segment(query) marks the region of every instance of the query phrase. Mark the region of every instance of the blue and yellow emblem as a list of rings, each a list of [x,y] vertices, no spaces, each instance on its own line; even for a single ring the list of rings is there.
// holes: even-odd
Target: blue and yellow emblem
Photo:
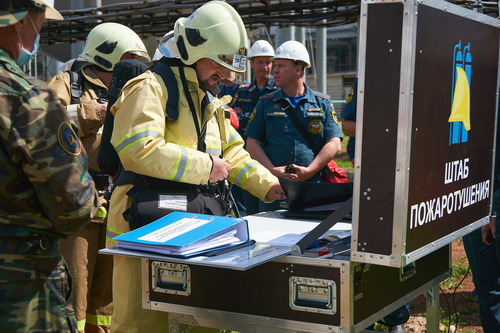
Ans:
[[[63,123],[59,126],[58,133],[58,141],[63,150],[72,155],[79,155],[81,152],[81,145],[78,137],[69,123]]]
[[[252,112],[248,122],[249,122],[249,123],[253,121],[254,118],[256,113],[256,109],[254,108]]]
[[[308,127],[310,132],[313,134],[319,134],[322,128],[322,122],[317,119],[315,119],[310,122]]]
[[[454,69],[453,74],[452,99],[451,112],[448,121],[450,124],[450,128],[449,145],[466,142],[468,141],[468,133],[471,129],[470,114],[470,81],[472,64],[471,66],[471,59],[470,42],[461,50],[461,41],[455,45],[453,63]]]
[[[353,99],[355,93],[354,88],[351,87],[350,91],[345,104],[349,104]]]
[[[334,107],[332,102],[331,107],[331,114],[333,119],[338,126],[340,126],[337,119],[336,114],[335,108]]]

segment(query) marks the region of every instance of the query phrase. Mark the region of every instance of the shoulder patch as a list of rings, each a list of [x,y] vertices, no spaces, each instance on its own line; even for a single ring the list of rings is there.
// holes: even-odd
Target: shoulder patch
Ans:
[[[355,92],[353,87],[351,87],[350,91],[345,104],[349,104],[353,99]]]
[[[81,152],[81,145],[77,135],[74,131],[70,124],[65,122],[60,124],[58,131],[58,141],[60,145],[64,151],[71,155],[79,155]]]
[[[337,119],[335,110],[332,104],[331,114],[334,121],[338,126],[340,126],[338,122],[338,119]]]
[[[275,97],[275,96],[278,92],[279,90],[280,92],[280,89],[276,89],[278,90],[271,91],[261,96],[260,98],[265,99],[270,99],[274,97]]]
[[[241,84],[240,85],[238,88],[238,89],[242,89],[247,88],[251,85],[249,84],[251,83],[245,82]]]
[[[256,112],[256,109],[254,108],[250,117],[248,123],[252,122],[254,120]]]

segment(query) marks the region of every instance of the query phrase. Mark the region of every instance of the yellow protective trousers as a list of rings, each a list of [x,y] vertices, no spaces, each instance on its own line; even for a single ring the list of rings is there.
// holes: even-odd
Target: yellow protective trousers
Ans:
[[[146,310],[142,308],[142,288],[141,259],[118,256],[114,256],[113,283],[113,294],[114,312],[111,327],[112,332],[127,333],[161,333],[168,332],[168,313],[159,311]],[[130,206],[132,199],[125,194],[132,185],[125,185],[116,187],[110,200],[110,207],[108,225],[108,236],[107,247],[115,245],[111,238],[117,235],[130,231],[128,222],[123,219],[122,212]],[[221,330],[201,327],[190,327],[189,333],[216,333]]]
[[[80,332],[92,333],[96,332],[101,333],[105,332],[110,333],[111,316],[113,311],[112,296],[112,284],[113,256],[98,254],[98,250],[105,247],[106,223],[95,223],[91,222],[76,233],[66,239],[59,241],[62,254],[73,280],[73,294],[72,303],[74,308],[78,326]]]

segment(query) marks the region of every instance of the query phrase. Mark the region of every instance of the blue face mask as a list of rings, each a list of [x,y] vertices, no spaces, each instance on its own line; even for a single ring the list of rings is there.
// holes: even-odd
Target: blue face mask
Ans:
[[[29,15],[28,16],[28,17],[37,35],[36,36],[34,43],[33,49],[31,52],[26,49],[25,49],[23,44],[22,39],[19,33],[18,34],[22,47],[21,52],[19,56],[15,61],[18,66],[23,66],[27,64],[33,59],[37,52],[39,47],[39,44],[40,36],[36,29],[34,24],[31,19]]]

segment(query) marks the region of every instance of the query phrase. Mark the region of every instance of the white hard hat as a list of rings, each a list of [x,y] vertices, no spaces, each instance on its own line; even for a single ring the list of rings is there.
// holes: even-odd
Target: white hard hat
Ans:
[[[253,44],[248,53],[248,58],[252,58],[261,56],[265,56],[274,57],[274,50],[272,46],[268,41],[264,40],[258,40]]]
[[[301,43],[297,41],[287,41],[277,48],[276,53],[273,59],[287,59],[295,61],[300,61],[305,63],[307,68],[311,67],[309,55],[307,50],[305,46]]]

